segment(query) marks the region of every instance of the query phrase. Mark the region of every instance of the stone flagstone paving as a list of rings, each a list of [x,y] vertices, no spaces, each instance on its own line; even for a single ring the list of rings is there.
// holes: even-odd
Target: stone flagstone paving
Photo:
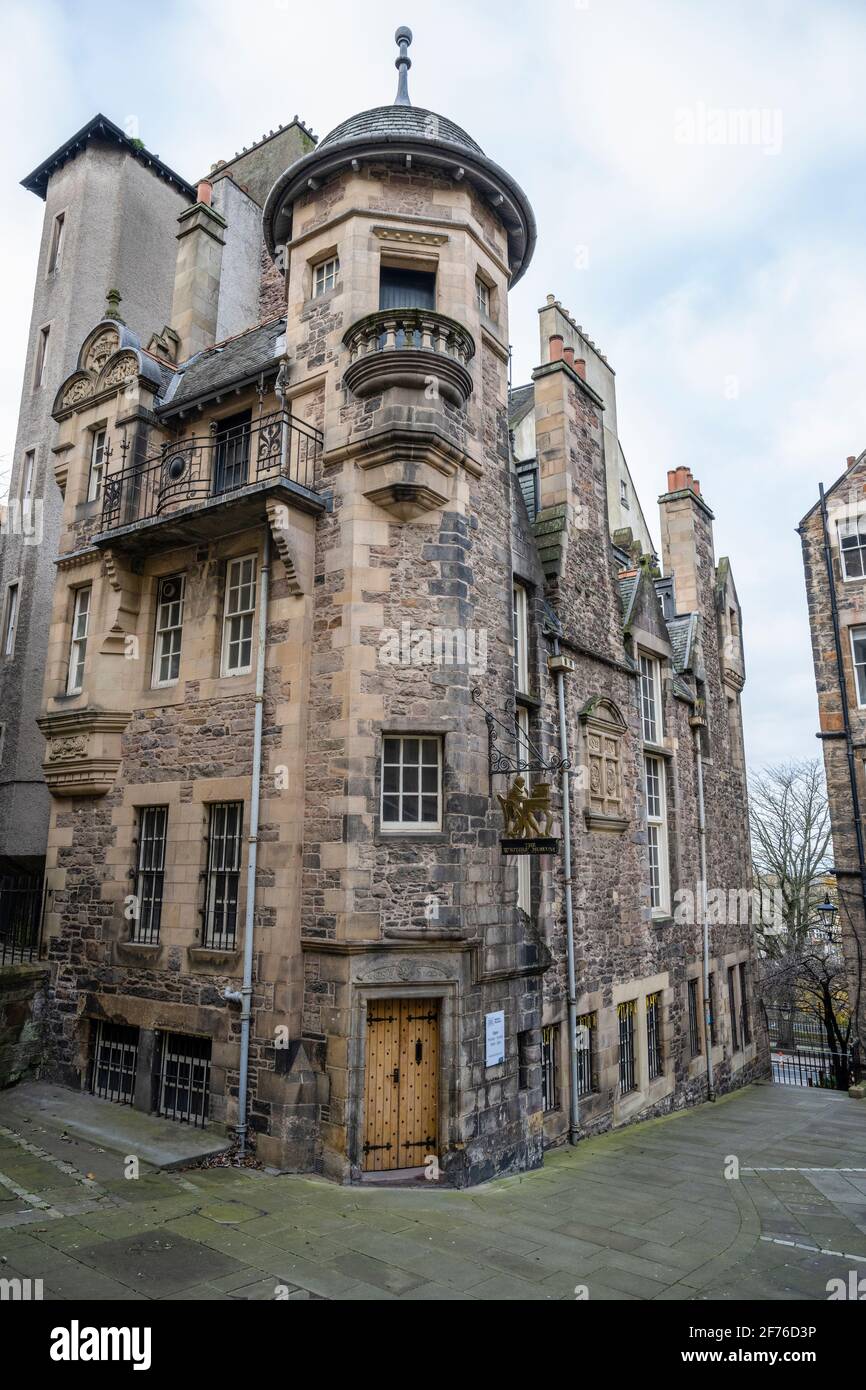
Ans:
[[[322,1180],[234,1169],[142,1170],[137,1181],[123,1178],[123,1157],[79,1140],[61,1155],[37,1120],[26,1124],[6,1095],[0,1097],[0,1278],[42,1278],[46,1300],[240,1299],[439,1300],[569,1300],[585,1285],[590,1300],[771,1300],[826,1299],[828,1279],[866,1274],[866,1104],[836,1093],[761,1085],[704,1106],[548,1153],[543,1169],[459,1193],[422,1181],[411,1187],[339,1187]],[[729,1155],[740,1161],[739,1181],[723,1177]]]

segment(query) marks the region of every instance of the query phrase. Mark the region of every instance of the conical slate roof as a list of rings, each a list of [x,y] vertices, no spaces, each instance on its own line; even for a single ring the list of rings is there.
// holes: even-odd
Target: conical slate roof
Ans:
[[[355,115],[342,122],[320,141],[318,149],[340,144],[346,141],[368,137],[376,139],[389,136],[422,138],[450,142],[476,154],[483,154],[483,150],[459,125],[447,118],[419,107],[394,104],[375,108]]]

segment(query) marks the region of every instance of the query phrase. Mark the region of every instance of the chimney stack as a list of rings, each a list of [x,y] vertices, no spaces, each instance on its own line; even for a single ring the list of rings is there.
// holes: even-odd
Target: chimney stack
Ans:
[[[715,571],[712,524],[713,514],[700,493],[700,484],[693,476],[690,468],[682,466],[667,472],[668,492],[659,498],[663,566],[664,572],[674,576],[678,607],[683,612],[699,612],[708,618],[714,610],[713,588]]]

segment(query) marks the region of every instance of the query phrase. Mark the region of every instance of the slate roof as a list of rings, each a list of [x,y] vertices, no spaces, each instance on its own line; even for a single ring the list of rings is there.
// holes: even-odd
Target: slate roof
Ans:
[[[177,368],[157,409],[158,415],[169,416],[181,409],[209,399],[228,387],[255,381],[261,373],[277,369],[277,359],[284,351],[286,319],[282,317],[261,325],[193,356]]]
[[[638,586],[639,573],[630,573],[626,575],[621,575],[618,580],[618,585],[620,600],[622,607],[622,620],[624,626],[629,622],[632,603]]]
[[[690,669],[692,661],[694,641],[697,633],[697,613],[682,614],[666,621],[672,649],[672,660],[675,672],[680,672]]]
[[[21,180],[22,186],[44,200],[49,179],[56,170],[84,149],[88,141],[95,138],[118,144],[126,148],[139,162],[152,169],[155,175],[174,185],[194,202],[196,198],[196,191],[194,187],[144,147],[142,143],[134,140],[101,113],[97,113],[86,125],[62,145],[30,174]]]
[[[508,405],[508,423],[509,429],[513,429],[525,416],[534,403],[534,383],[513,388],[509,394]]]
[[[420,137],[453,143],[477,154],[483,154],[483,150],[459,125],[447,118],[419,107],[395,104],[374,108],[354,115],[337,126],[320,141],[318,149],[332,146],[361,137],[385,138],[393,136],[402,137]]]

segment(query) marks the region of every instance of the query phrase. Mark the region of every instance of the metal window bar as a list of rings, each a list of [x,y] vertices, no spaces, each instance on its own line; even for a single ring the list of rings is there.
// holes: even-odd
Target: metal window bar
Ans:
[[[735,972],[735,967],[729,967],[728,972],[728,993],[732,1044],[733,1050],[738,1050],[739,1044],[737,1021],[736,985]]]
[[[209,1112],[209,1081],[211,1050],[211,1039],[172,1033],[164,1035],[160,1074],[159,1113],[170,1119],[202,1128],[206,1126]]]
[[[542,1088],[543,1108],[546,1113],[559,1109],[558,1077],[558,1025],[542,1027]]]
[[[617,1006],[619,1025],[619,1080],[621,1093],[625,1094],[636,1090],[636,1076],[634,1036],[634,1024],[635,1004],[633,1000]]]
[[[656,992],[647,996],[646,1007],[647,1042],[648,1052],[648,1072],[650,1080],[655,1079],[663,1074],[661,1031],[661,994]]]
[[[717,1046],[717,1023],[715,1001],[715,972],[708,973],[708,999],[710,1019],[710,1038],[711,1046]]]
[[[38,958],[44,902],[44,885],[28,876],[2,876],[0,880],[0,966],[31,962]]]
[[[596,1026],[596,1015],[592,1013],[579,1016],[576,1021],[576,1039],[578,1090],[578,1096],[589,1096],[594,1090],[595,1053],[594,1035]]]
[[[138,865],[135,890],[137,915],[134,919],[133,940],[145,944],[157,944],[159,940],[164,884],[164,868],[167,820],[167,807],[149,807],[141,809],[139,823]]]
[[[236,944],[242,833],[243,803],[217,803],[210,806],[208,845],[208,871],[203,945],[213,949],[233,950]]]
[[[226,428],[218,428],[216,434],[216,448],[214,464],[213,491],[216,495],[235,490],[245,485],[249,480],[251,425],[251,418],[230,425]]]
[[[96,1026],[96,1031],[91,1086],[91,1092],[99,1097],[121,1104],[133,1104],[139,1037],[139,1028],[99,1021]]]
[[[748,977],[746,963],[740,963],[739,970],[741,1016],[741,1030],[744,1046],[748,1046],[752,1040],[752,1035],[747,982]]]
[[[690,1051],[692,1057],[698,1056],[701,1052],[700,1016],[698,992],[698,980],[696,976],[688,981],[688,1016]]]

